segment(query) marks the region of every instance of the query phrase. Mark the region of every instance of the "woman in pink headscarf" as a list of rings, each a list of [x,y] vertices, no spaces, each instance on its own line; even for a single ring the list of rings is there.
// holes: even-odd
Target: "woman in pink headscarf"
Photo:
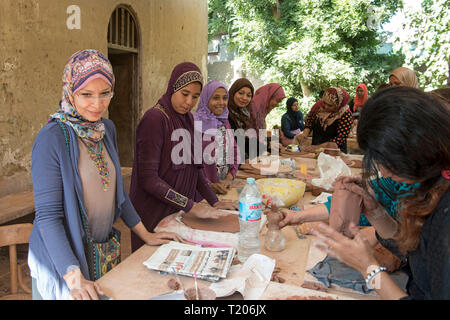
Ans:
[[[282,100],[286,97],[283,89],[280,84],[275,83],[271,83],[263,86],[256,90],[255,94],[251,103],[251,127],[257,130],[266,128],[265,119],[268,114],[281,103]]]
[[[264,135],[258,131],[266,129],[265,118],[273,109],[277,107],[286,96],[284,91],[280,84],[276,83],[271,83],[265,85],[261,87],[256,91],[251,103],[251,110],[250,127],[256,130],[256,134],[258,135],[259,149],[260,150],[259,154],[262,154],[262,149],[265,148],[264,143]],[[268,142],[270,146],[270,138],[267,138]],[[254,154],[251,151],[250,154]]]

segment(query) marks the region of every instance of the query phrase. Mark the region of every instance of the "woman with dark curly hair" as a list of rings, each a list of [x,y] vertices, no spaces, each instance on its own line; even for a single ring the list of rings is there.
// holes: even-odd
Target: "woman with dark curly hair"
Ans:
[[[410,276],[405,291],[399,288],[374,257],[373,250],[357,227],[352,226],[353,239],[349,238],[322,224],[315,233],[328,245],[328,254],[362,273],[369,288],[375,280],[375,289],[382,299],[450,299],[450,191],[450,109],[446,104],[430,95],[409,87],[393,87],[378,92],[367,101],[362,112],[357,131],[358,145],[365,151],[363,163],[363,178],[346,177],[342,179],[349,191],[360,195],[363,200],[363,212],[376,230],[378,240],[392,251],[407,258],[403,270]],[[370,187],[370,181],[375,179],[380,187],[390,186],[386,198],[376,200]],[[393,210],[397,213],[394,217],[387,213]]]

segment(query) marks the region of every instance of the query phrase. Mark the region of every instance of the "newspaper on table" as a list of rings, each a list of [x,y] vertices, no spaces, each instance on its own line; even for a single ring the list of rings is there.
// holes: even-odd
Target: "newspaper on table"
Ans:
[[[222,278],[226,278],[228,272],[231,266],[236,251],[233,247],[227,248],[204,248],[199,246],[183,244],[178,242],[171,241],[170,243],[160,246],[153,254],[150,258],[143,262],[146,267],[152,270],[170,273],[176,272],[181,275],[193,277],[195,276],[199,279],[215,282]]]

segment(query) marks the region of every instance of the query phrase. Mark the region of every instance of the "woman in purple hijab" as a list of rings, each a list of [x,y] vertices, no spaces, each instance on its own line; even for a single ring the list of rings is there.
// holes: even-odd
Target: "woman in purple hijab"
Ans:
[[[228,118],[228,110],[227,106],[228,100],[228,91],[225,85],[218,81],[212,80],[202,90],[198,107],[194,114],[195,126],[195,130],[202,133],[202,153],[203,171],[213,190],[218,194],[225,194],[230,187],[232,181],[236,175],[240,161],[240,156]]]
[[[146,112],[142,118],[137,128],[134,158],[130,189],[130,198],[143,223],[149,231],[153,231],[159,222],[167,216],[181,210],[186,214],[200,218],[216,218],[230,214],[219,209],[235,209],[228,203],[219,201],[213,190],[209,186],[202,169],[202,165],[194,163],[194,119],[191,110],[196,104],[201,92],[203,79],[200,70],[194,63],[185,62],[177,65],[172,72],[166,93],[159,99],[157,104]],[[145,243],[136,234],[131,233],[132,251],[136,250]],[[193,202],[197,191],[209,204]],[[178,150],[181,144],[181,152]]]

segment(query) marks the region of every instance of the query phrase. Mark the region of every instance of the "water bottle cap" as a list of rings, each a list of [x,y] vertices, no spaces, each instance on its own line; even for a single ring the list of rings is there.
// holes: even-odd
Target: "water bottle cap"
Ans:
[[[250,184],[254,184],[255,183],[255,179],[254,178],[250,178],[250,177],[246,179],[247,183]]]

